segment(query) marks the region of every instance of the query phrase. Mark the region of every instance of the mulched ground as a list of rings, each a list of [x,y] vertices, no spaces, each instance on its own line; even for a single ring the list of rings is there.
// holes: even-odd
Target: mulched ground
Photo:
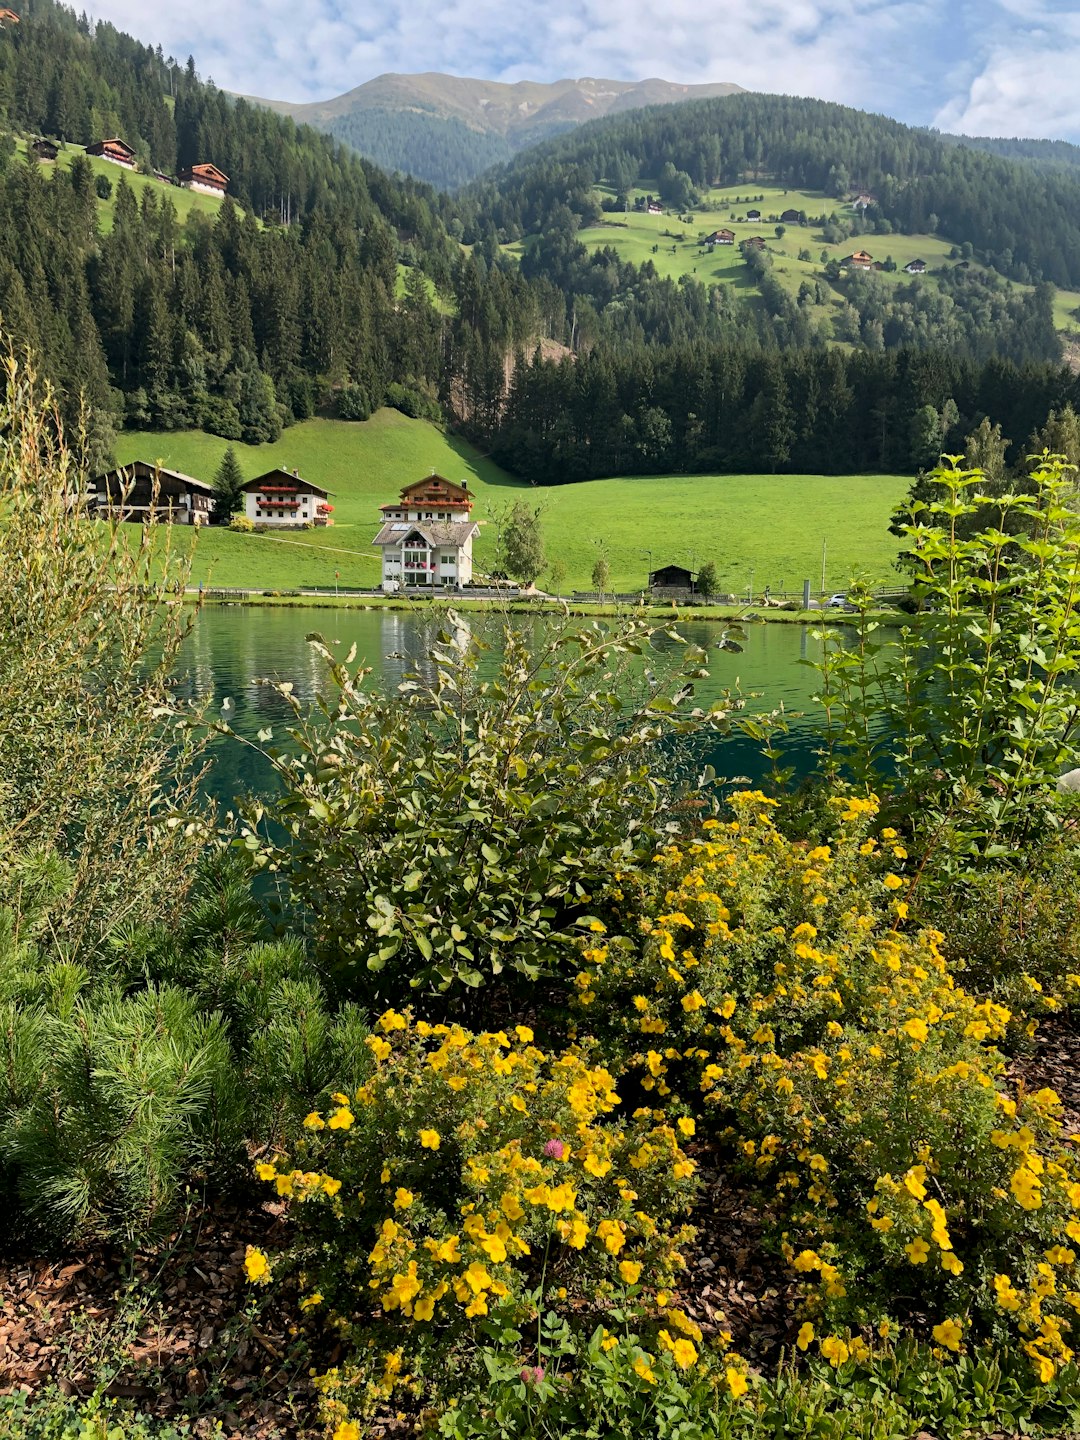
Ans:
[[[258,1293],[256,1314],[242,1268],[247,1244],[259,1245],[271,1253],[283,1243],[282,1205],[270,1201],[257,1210],[204,1210],[160,1247],[129,1259],[93,1248],[46,1260],[32,1255],[0,1260],[0,1393],[33,1392],[52,1381],[70,1395],[90,1395],[106,1372],[112,1377],[105,1393],[135,1401],[141,1411],[165,1418],[192,1418],[195,1433],[209,1435],[219,1419],[229,1440],[311,1440],[318,1435],[309,1369],[324,1369],[338,1358],[323,1342],[315,1356],[296,1320],[295,1295],[286,1283]],[[730,1330],[735,1348],[756,1368],[768,1368],[792,1338],[795,1288],[779,1263],[761,1245],[761,1213],[726,1180],[722,1162],[704,1147],[697,1153],[704,1185],[693,1219],[699,1234],[688,1256],[689,1278],[681,1302],[707,1335]],[[1043,1022],[1031,1053],[1010,1065],[1010,1077],[1030,1090],[1051,1086],[1063,1098],[1067,1131],[1080,1134],[1080,1016],[1074,1013]]]
[[[112,1375],[106,1394],[135,1401],[140,1410],[159,1417],[195,1419],[195,1434],[210,1434],[216,1419],[235,1440],[292,1440],[320,1433],[314,1425],[307,1344],[295,1325],[295,1296],[277,1285],[261,1293],[258,1316],[248,1315],[252,1291],[242,1274],[246,1245],[255,1244],[271,1250],[282,1243],[281,1206],[272,1203],[249,1213],[204,1211],[157,1250],[126,1259],[97,1250],[76,1251],[60,1259],[18,1258],[0,1261],[0,1393],[31,1393],[52,1380],[68,1395],[90,1395],[105,1372]]]

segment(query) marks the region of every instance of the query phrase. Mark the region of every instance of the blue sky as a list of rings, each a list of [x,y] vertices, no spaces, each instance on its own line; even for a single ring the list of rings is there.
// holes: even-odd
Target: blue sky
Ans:
[[[681,82],[734,81],[751,89],[810,95],[970,134],[1035,135],[1080,140],[1080,89],[1072,79],[1080,67],[1080,8],[1063,0],[757,0],[418,0],[216,0],[175,0],[161,7],[138,0],[92,0],[88,11],[183,59],[193,52],[199,71],[229,90],[294,101],[327,99],[385,71],[441,71],[507,81],[589,75],[620,79],[663,78]]]

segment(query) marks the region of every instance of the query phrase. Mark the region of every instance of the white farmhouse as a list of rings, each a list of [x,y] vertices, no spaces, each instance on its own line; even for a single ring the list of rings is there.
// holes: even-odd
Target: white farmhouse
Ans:
[[[388,592],[408,588],[460,587],[472,581],[472,543],[480,528],[470,517],[474,499],[468,489],[434,474],[401,490],[399,502],[380,506],[384,523],[372,543],[382,550],[382,589]]]
[[[286,528],[301,528],[308,525],[325,526],[333,523],[329,517],[334,507],[328,503],[329,492],[300,476],[298,471],[277,468],[243,485],[245,500],[245,515],[259,527]]]

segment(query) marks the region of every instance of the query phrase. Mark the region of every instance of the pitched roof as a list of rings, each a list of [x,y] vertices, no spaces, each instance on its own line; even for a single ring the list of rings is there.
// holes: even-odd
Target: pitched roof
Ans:
[[[395,521],[384,523],[372,542],[374,546],[399,545],[412,534],[420,534],[431,547],[448,546],[460,547],[470,538],[479,533],[479,527],[475,521],[466,520],[453,522],[435,522]]]
[[[125,483],[131,483],[139,470],[149,471],[151,475],[174,480],[208,494],[215,494],[213,485],[181,472],[143,460],[136,460],[124,465],[119,466],[97,477],[93,484],[98,485],[118,478]]]
[[[303,493],[315,493],[325,497],[332,493],[299,475],[281,467],[275,468],[245,483],[241,488],[245,492],[275,488],[280,482],[284,482],[283,488]]]
[[[203,180],[227,185],[229,177],[215,165],[211,163],[198,163],[185,168],[180,173],[182,178],[187,177],[199,180]]]

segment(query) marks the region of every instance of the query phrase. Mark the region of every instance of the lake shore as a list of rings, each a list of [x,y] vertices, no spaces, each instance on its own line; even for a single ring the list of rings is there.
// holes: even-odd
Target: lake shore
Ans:
[[[824,620],[841,621],[846,613],[837,609],[785,610],[750,601],[739,605],[633,605],[616,603],[458,596],[423,599],[391,595],[276,594],[252,593],[221,594],[188,589],[183,596],[185,603],[221,606],[368,611],[387,610],[419,614],[444,613],[450,611],[507,612],[517,614],[566,614],[578,618],[636,615],[655,620],[720,621],[751,620],[764,623],[814,625]],[[913,619],[895,610],[871,611],[872,618],[885,624]]]

